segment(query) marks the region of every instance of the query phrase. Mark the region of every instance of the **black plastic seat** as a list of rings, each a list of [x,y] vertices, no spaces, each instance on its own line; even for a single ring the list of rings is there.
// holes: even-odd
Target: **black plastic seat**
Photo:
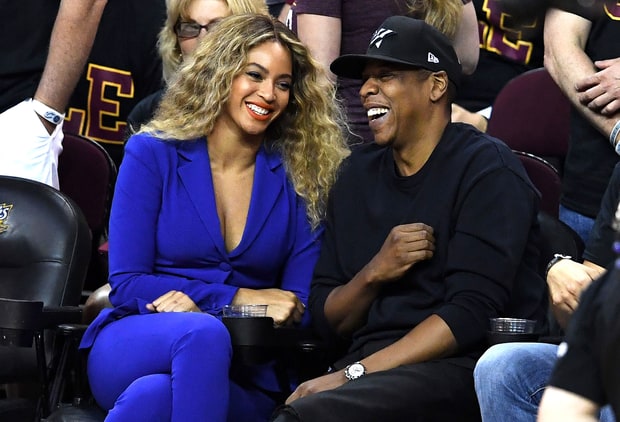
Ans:
[[[2,399],[0,406],[0,420],[11,420],[2,416],[2,409],[13,415],[20,414],[18,408],[23,407],[23,414],[34,415],[35,420],[47,415],[53,398],[49,393],[50,382],[54,375],[54,368],[49,366],[51,351],[50,342],[58,324],[80,321],[82,310],[78,307],[90,256],[91,237],[87,222],[79,207],[63,193],[42,183],[16,177],[0,176],[0,282],[0,382],[17,384],[34,382],[41,395]],[[29,408],[28,399],[34,399],[35,410]]]

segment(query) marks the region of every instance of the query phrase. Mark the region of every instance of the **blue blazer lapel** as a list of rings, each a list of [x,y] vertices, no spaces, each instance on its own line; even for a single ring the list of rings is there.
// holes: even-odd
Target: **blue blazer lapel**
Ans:
[[[185,141],[179,143],[178,152],[178,176],[208,233],[211,238],[213,243],[221,254],[226,255],[227,253],[220,230],[219,218],[217,214],[213,184],[207,147],[205,138],[201,138],[195,141]]]

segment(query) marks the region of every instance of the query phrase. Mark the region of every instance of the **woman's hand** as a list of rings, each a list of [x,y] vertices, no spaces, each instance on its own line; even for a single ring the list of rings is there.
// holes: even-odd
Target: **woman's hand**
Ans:
[[[300,322],[305,311],[305,307],[295,294],[289,291],[274,288],[268,289],[254,289],[240,288],[233,299],[232,304],[237,305],[262,304],[268,305],[267,310],[267,316],[271,317],[276,325],[290,325]]]
[[[183,292],[173,290],[163,295],[156,299],[151,303],[146,305],[147,309],[156,312],[201,312],[201,311],[191,298]]]

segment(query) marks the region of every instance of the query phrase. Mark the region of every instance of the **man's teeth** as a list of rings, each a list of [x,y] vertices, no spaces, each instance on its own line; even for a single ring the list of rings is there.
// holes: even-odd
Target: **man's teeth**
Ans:
[[[254,104],[248,104],[248,108],[249,108],[257,114],[266,115],[269,113],[269,110],[265,109]]]
[[[372,119],[380,117],[385,114],[388,113],[389,109],[385,108],[372,108],[368,110],[367,109],[367,114],[368,118]]]

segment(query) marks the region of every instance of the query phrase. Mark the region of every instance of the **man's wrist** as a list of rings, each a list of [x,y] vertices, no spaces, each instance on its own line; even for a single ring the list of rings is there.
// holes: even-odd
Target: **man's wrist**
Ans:
[[[33,98],[31,102],[33,109],[37,115],[54,125],[58,125],[64,120],[65,114],[59,112],[51,107],[48,106],[42,102]]]
[[[616,153],[620,155],[620,142],[618,138],[620,134],[620,118],[615,124],[610,133],[610,135],[609,139],[610,143],[614,148],[616,152]]]
[[[572,259],[572,257],[567,255],[559,254],[554,254],[554,256],[549,262],[547,265],[545,273],[545,278],[547,278],[549,272],[554,265],[560,261],[566,259]]]

